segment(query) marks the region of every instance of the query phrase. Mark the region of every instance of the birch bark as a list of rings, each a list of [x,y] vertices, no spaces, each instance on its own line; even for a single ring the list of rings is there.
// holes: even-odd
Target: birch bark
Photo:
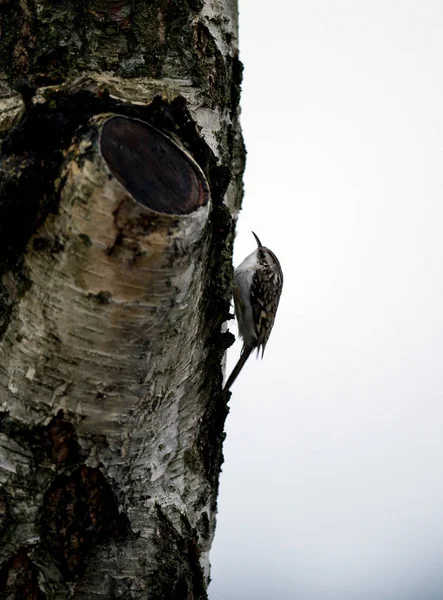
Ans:
[[[223,357],[231,338],[222,327],[229,315],[233,222],[241,201],[244,152],[238,118],[241,66],[237,55],[237,2],[228,0],[94,0],[88,3],[21,0],[0,6],[0,134],[2,138],[0,185],[0,591],[4,598],[60,598],[206,599],[210,548],[214,533],[226,403],[221,393]]]

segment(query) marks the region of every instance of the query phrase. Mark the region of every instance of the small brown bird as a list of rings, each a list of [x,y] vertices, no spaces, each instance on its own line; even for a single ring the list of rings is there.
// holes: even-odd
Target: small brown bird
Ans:
[[[279,261],[273,252],[262,245],[257,235],[253,232],[258,248],[248,256],[235,270],[233,292],[236,316],[240,335],[243,339],[243,348],[239,359],[224,387],[224,392],[229,390],[249,357],[253,349],[257,348],[257,357],[262,348],[262,357],[273,326],[283,285],[283,275]]]

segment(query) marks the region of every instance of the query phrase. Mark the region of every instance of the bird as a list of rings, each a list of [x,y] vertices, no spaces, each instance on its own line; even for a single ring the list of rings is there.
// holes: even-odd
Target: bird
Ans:
[[[227,392],[233,384],[253,350],[257,348],[257,358],[261,348],[262,358],[273,326],[283,286],[283,273],[279,262],[273,251],[262,245],[256,234],[252,231],[258,247],[234,270],[233,294],[236,317],[240,336],[243,340],[243,345],[240,357],[222,391]]]

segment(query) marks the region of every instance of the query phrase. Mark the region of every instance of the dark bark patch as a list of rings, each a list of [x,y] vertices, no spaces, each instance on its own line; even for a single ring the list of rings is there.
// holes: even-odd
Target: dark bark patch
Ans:
[[[7,259],[11,255],[12,263],[17,256],[12,256],[15,248],[22,247],[29,237],[36,221],[39,207],[36,198],[43,194],[46,183],[42,180],[41,173],[42,169],[33,155],[29,154],[23,157],[15,156],[3,157],[0,162],[0,272],[12,265]]]
[[[74,0],[70,2],[58,2],[54,0],[47,0],[40,4],[36,24],[38,34],[32,56],[30,73],[40,85],[50,85],[58,83],[71,73],[75,73],[79,67],[88,63],[89,53],[87,33],[90,28],[89,18],[85,8],[85,3],[80,0]]]
[[[226,350],[232,346],[235,342],[235,336],[229,331],[225,331],[227,332],[222,332],[220,336],[221,346],[220,346],[222,349]]]
[[[222,377],[221,364],[226,345],[230,338],[220,330],[222,323],[230,318],[230,307],[232,276],[232,251],[234,235],[233,223],[228,208],[223,205],[215,204],[210,219],[212,234],[211,256],[207,263],[207,272],[205,276],[206,286],[205,293],[202,299],[201,311],[205,316],[203,323],[205,324],[204,333],[208,350],[206,361],[210,363],[207,370],[208,380],[203,383],[203,388],[214,390],[208,395],[209,400],[198,430],[196,446],[201,458],[206,476],[212,487],[214,503],[214,508],[218,490],[220,469],[223,461],[222,445],[224,438],[223,431],[226,418],[229,411],[227,404],[227,398],[221,394]],[[215,375],[218,374],[218,381]]]
[[[129,17],[132,11],[132,3],[125,0],[90,0],[87,10],[96,21],[105,24],[116,24],[120,28],[127,29],[129,22]]]
[[[63,411],[59,412],[46,427],[39,427],[34,429],[32,438],[34,453],[38,462],[39,454],[42,453],[53,463],[59,468],[68,466],[74,464],[80,460],[80,447],[78,443],[75,429],[73,424],[64,418]]]
[[[225,60],[207,26],[201,21],[197,21],[195,25],[194,38],[195,47],[198,58],[195,64],[197,84],[207,96],[212,108],[219,107],[223,109],[228,108],[231,100],[229,67],[229,57]]]
[[[33,246],[34,250],[39,251],[49,251],[52,255],[57,254],[64,250],[64,244],[60,241],[58,237],[55,237],[55,239],[50,239],[43,236],[40,236],[33,239]]]
[[[233,275],[232,256],[234,233],[234,225],[228,208],[224,205],[215,204],[210,217],[210,222],[213,242],[211,246],[211,255],[207,263],[207,272],[205,276],[206,286],[205,293],[202,299],[202,305],[201,309],[205,316],[203,335],[207,338],[207,346],[218,350],[218,355],[214,358],[220,367],[221,359],[229,340],[221,330],[221,324],[230,319],[230,303],[232,292],[232,279]]]
[[[199,0],[152,0],[148,2],[141,0],[133,0],[134,9],[132,15],[131,31],[134,39],[132,55],[128,57],[128,61],[122,61],[119,74],[124,76],[145,75],[157,78],[166,76],[179,78],[188,76],[196,61],[195,51],[193,47],[192,30],[191,25],[203,3]]]
[[[8,505],[7,494],[6,489],[0,488],[0,535],[2,534],[6,524],[8,512]]]
[[[240,102],[241,90],[241,86],[243,78],[243,64],[239,59],[237,54],[232,60],[232,67],[231,90],[231,116],[233,117],[235,112],[238,108]]]
[[[86,234],[82,234],[84,233],[78,235],[78,236],[86,247],[88,248],[92,246],[92,242],[90,237]]]
[[[202,174],[194,165],[186,154],[174,143],[159,131],[140,121],[117,116],[109,119],[103,126],[101,138],[101,151],[112,173],[126,188],[138,202],[159,213],[181,215],[189,214],[208,203],[209,195],[207,184]]]
[[[16,301],[26,293],[30,288],[32,284],[31,280],[27,277],[27,270],[23,267],[23,263],[19,260],[14,266],[12,273],[3,277],[3,280],[0,279],[0,341],[6,331],[13,313],[14,308]],[[2,264],[0,259],[0,277]]]
[[[188,77],[196,61],[191,26],[203,4],[202,0],[100,0],[62,2],[50,0],[38,4],[37,12],[35,0],[1,0],[0,5],[0,70],[12,77],[28,74],[42,85],[54,84],[87,69],[96,71],[105,70],[113,71],[125,77],[143,76],[158,77],[165,76]]]
[[[27,553],[26,548],[22,547],[4,563],[0,570],[0,598],[3,600],[46,600],[46,595],[39,589],[38,578],[39,572],[37,567],[30,559]]]
[[[6,287],[0,282],[0,340],[1,340],[8,327],[12,314],[14,303]]]
[[[29,71],[31,54],[35,46],[36,40],[36,10],[34,0],[22,0],[20,3],[12,0],[4,0],[0,5],[0,65],[2,65],[2,71],[11,71],[16,77],[26,75]]]
[[[208,540],[210,535],[210,529],[211,531],[210,524],[208,514],[205,510],[201,515],[198,526],[201,537],[205,540]]]
[[[30,429],[25,425],[19,421],[11,417],[8,412],[0,412],[0,432],[13,440],[19,445],[24,447],[29,450],[31,446],[30,441],[31,438]]]
[[[208,480],[213,487],[215,496],[218,491],[218,482],[220,469],[223,461],[222,445],[225,437],[223,433],[224,425],[229,409],[225,400],[217,397],[217,401],[209,404],[203,417],[201,423],[198,433],[197,445],[201,453],[206,475]],[[214,440],[218,441],[214,445]]]
[[[124,225],[117,235],[113,243],[106,251],[108,256],[118,257],[120,261],[124,261],[129,265],[134,265],[136,262],[144,253],[137,242],[124,236]],[[155,230],[157,225],[157,217],[153,217],[145,215],[136,215],[140,218],[131,221],[130,226],[131,232],[142,231],[145,236],[149,231]],[[119,217],[121,213],[125,213],[124,208],[125,203],[122,203],[114,213],[116,227],[120,229]]]
[[[101,291],[96,294],[90,293],[87,297],[93,300],[99,304],[109,304],[112,298],[112,294],[108,291]]]
[[[127,521],[118,511],[117,503],[111,487],[98,469],[83,466],[71,475],[62,475],[57,477],[46,494],[41,522],[42,538],[54,560],[67,580],[73,580],[83,572],[88,554],[93,548],[108,536],[117,537],[127,532]]]
[[[203,575],[199,560],[200,556],[200,550],[196,533],[191,527],[186,517],[182,515],[183,536],[178,532],[171,521],[157,504],[158,530],[158,539],[157,562],[160,566],[152,582],[150,598],[154,600],[207,600]]]

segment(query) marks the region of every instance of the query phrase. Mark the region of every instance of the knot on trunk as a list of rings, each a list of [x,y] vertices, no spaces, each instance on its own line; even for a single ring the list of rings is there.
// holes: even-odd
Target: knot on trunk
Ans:
[[[176,215],[188,215],[209,202],[209,192],[207,182],[200,168],[185,150],[161,132],[144,122],[121,116],[113,116],[103,124],[100,143],[101,152],[112,174],[131,194],[139,203],[158,213]]]

